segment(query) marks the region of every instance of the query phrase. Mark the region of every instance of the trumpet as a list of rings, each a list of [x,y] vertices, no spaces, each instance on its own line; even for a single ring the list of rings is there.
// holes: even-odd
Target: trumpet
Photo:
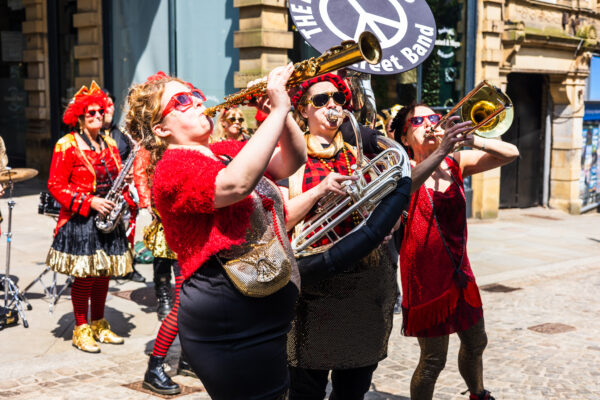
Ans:
[[[505,133],[511,126],[514,116],[514,111],[512,102],[510,98],[498,88],[490,84],[486,81],[482,81],[462,99],[444,116],[434,126],[430,128],[425,137],[429,138],[433,137],[440,141],[440,136],[436,134],[438,127],[445,123],[447,119],[460,109],[460,116],[462,121],[472,121],[474,126],[467,132],[463,135],[474,134],[486,138],[491,138],[498,137]]]
[[[382,51],[379,41],[375,35],[365,30],[359,37],[357,42],[351,41],[344,41],[338,46],[332,47],[320,56],[311,58],[295,64],[293,72],[287,83],[287,88],[293,87],[304,81],[353,64],[358,62],[365,61],[371,64],[376,64],[381,61]],[[247,105],[254,100],[263,96],[266,92],[267,85],[266,81],[262,81],[256,84],[242,90],[225,98],[223,103],[207,108],[203,113],[213,118],[218,111],[238,105]]]

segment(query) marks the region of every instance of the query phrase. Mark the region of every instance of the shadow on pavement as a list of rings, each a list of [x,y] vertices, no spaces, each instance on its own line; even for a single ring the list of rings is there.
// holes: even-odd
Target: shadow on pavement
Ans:
[[[382,392],[375,390],[373,390],[368,392],[365,396],[365,400],[377,399],[378,400],[411,400],[409,399],[411,398],[402,396],[390,394],[391,393]]]
[[[111,307],[105,307],[105,317],[110,324],[113,331],[120,336],[127,338],[130,337],[130,332],[137,326],[129,321],[133,320],[134,314],[124,313]],[[57,322],[57,326],[50,332],[57,338],[62,338],[67,341],[72,339],[72,331],[74,327],[74,313],[71,311],[66,313],[59,318]]]

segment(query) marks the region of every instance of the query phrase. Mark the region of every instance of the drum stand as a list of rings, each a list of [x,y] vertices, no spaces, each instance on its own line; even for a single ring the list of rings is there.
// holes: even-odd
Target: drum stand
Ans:
[[[16,204],[12,197],[13,191],[13,186],[14,182],[10,179],[7,186],[9,188],[10,192],[8,204],[9,208],[8,223],[8,229],[6,235],[7,239],[6,256],[6,261],[5,274],[2,278],[2,284],[4,288],[4,308],[7,310],[14,306],[19,316],[23,322],[23,327],[28,328],[28,322],[26,319],[23,305],[26,305],[27,310],[31,310],[32,307],[19,290],[17,286],[10,277],[10,263],[12,234],[12,212],[15,205]]]

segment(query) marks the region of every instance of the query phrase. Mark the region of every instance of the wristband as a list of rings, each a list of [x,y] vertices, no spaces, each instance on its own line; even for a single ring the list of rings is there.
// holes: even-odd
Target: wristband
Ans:
[[[480,150],[484,151],[485,149],[485,147],[486,139],[482,138],[482,145],[480,149]]]

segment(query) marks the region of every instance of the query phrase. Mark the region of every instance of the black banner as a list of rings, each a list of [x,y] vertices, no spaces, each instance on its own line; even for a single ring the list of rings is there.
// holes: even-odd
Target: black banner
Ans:
[[[289,0],[289,11],[295,26],[308,43],[321,53],[347,39],[356,41],[363,31],[368,30],[379,38],[383,53],[382,60],[378,65],[371,65],[365,62],[355,64],[350,68],[357,71],[381,75],[394,74],[411,70],[426,60],[434,48],[436,37],[436,29],[434,17],[425,0]]]

